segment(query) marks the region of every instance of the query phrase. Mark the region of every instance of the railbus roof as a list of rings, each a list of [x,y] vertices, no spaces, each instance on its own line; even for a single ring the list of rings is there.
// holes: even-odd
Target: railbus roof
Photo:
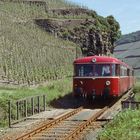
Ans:
[[[113,57],[105,56],[98,56],[94,55],[96,56],[90,56],[76,59],[74,62],[74,64],[80,64],[95,63],[95,64],[98,63],[110,63],[121,64],[127,67],[132,68],[130,66],[118,59]]]

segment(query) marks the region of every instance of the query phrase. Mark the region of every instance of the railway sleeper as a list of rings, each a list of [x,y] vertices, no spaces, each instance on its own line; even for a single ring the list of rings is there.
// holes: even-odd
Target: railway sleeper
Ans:
[[[58,131],[54,130],[56,131],[51,131],[41,132],[44,134],[52,134],[50,135],[59,134],[67,134],[69,132],[63,131]]]
[[[53,134],[55,135],[51,134],[39,134],[33,137],[63,137],[67,135],[66,133],[63,133],[63,135],[59,133],[60,134]]]
[[[52,131],[58,132],[62,132],[66,131],[69,132],[73,130],[69,128],[62,128],[60,129],[53,129]]]

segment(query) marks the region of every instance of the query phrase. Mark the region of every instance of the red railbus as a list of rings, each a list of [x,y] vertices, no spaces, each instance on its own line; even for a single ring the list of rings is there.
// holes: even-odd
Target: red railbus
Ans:
[[[86,57],[74,60],[74,67],[73,86],[73,94],[74,96],[93,97],[117,97],[121,95],[134,86],[134,72],[132,68],[130,66],[116,58],[104,56],[89,56],[91,57]]]

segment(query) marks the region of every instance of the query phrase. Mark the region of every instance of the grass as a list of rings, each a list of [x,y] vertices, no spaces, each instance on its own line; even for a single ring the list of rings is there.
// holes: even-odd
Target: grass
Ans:
[[[64,96],[72,91],[72,82],[71,78],[69,78],[65,79],[56,81],[49,82],[48,84],[39,86],[35,88],[31,88],[23,87],[19,88],[5,87],[0,87],[0,109],[2,113],[0,115],[0,127],[7,126],[8,120],[7,122],[8,116],[8,103],[7,105],[8,100],[14,100],[21,99],[26,97],[39,95],[41,94],[45,94],[47,98],[47,106],[50,106],[50,102]]]
[[[134,89],[134,93],[137,93],[135,95],[135,99],[138,101],[140,101],[140,80],[138,79],[135,85]]]
[[[140,110],[127,110],[123,112],[122,112],[117,115],[113,121],[106,126],[105,127],[102,133],[99,135],[98,140],[126,140],[124,139],[131,140],[139,140],[140,138],[140,130],[139,132],[140,126],[140,118],[139,120],[140,114]],[[135,97],[136,101],[140,101],[140,81],[138,80],[135,85],[134,89]]]
[[[139,133],[140,125],[140,121],[139,117],[140,115],[140,111],[138,110],[133,110],[135,111],[129,110],[126,111],[121,113],[115,118],[113,122],[109,123],[104,129],[104,131],[100,134],[98,139],[101,140],[127,140],[125,139],[130,140],[139,140],[140,138],[140,131]]]

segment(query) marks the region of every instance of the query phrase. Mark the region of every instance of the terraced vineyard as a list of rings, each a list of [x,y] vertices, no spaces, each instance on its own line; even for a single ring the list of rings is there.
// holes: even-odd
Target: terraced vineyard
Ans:
[[[34,23],[34,19],[39,18],[47,18],[48,16],[44,9],[35,5],[28,5],[21,3],[8,3],[10,2],[5,3],[1,2],[0,5],[0,28],[1,32],[0,41],[0,80],[5,82],[10,82],[18,84],[34,84],[45,81],[51,79],[56,79],[71,75],[72,75],[72,63],[75,58],[76,54],[76,47],[77,47],[74,43],[56,38],[53,36],[42,30],[36,25]]]
[[[72,76],[72,66],[73,60],[77,57],[81,57],[83,53],[86,56],[88,52],[92,52],[97,55],[102,54],[109,55],[112,51],[113,47],[113,43],[120,34],[120,28],[118,23],[113,16],[109,16],[105,18],[99,15],[94,11],[82,6],[80,6],[67,0],[20,0],[22,1],[14,0],[7,0],[3,1],[0,1],[0,44],[0,82],[6,83],[23,84],[28,84],[28,85],[41,83],[48,80],[53,79],[59,79],[68,76]]]

